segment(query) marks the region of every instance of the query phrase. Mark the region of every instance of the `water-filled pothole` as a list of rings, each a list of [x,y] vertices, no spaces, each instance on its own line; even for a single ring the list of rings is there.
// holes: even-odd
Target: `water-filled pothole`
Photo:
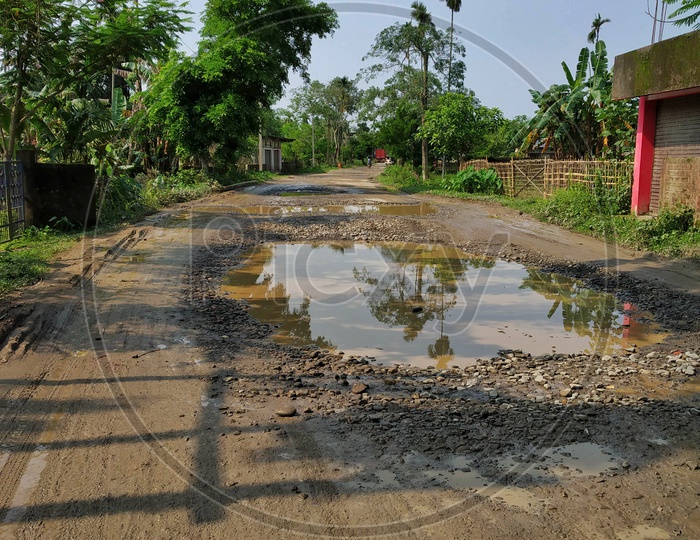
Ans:
[[[265,244],[245,254],[243,265],[227,275],[221,290],[231,297],[248,301],[252,317],[276,326],[274,339],[278,342],[340,350],[385,364],[403,363],[427,367],[465,366],[478,358],[492,357],[501,349],[521,349],[532,354],[567,353],[613,353],[635,344],[639,346],[660,341],[663,336],[654,332],[653,327],[626,313],[612,295],[585,288],[575,280],[517,264],[470,255],[457,249],[434,245],[396,244]]]
[[[436,212],[438,210],[433,206],[426,203],[411,205],[383,205],[373,204],[351,205],[335,205],[313,206],[304,205],[294,206],[270,206],[264,205],[239,207],[235,209],[236,211],[255,215],[278,215],[282,216],[286,215],[303,214],[374,214],[392,216],[425,216]]]

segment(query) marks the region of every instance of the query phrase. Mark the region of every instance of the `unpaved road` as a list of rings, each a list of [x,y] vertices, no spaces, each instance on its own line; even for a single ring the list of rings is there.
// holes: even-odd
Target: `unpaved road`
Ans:
[[[90,240],[61,257],[49,278],[8,301],[1,322],[3,348],[0,360],[0,538],[279,538],[334,537],[600,539],[700,538],[700,401],[698,380],[700,269],[691,263],[663,261],[548,226],[498,206],[388,193],[372,181],[378,167],[283,179],[252,192],[232,191],[170,209],[130,228]],[[652,350],[629,351],[614,357],[578,355],[537,358],[511,352],[467,368],[439,372],[380,366],[333,351],[277,345],[270,337],[272,328],[251,318],[246,305],[220,294],[220,280],[246,249],[264,241],[381,241],[385,239],[446,244],[563,272],[650,310],[670,337]],[[234,210],[242,206],[415,204],[430,201],[439,211],[425,216],[394,216],[351,213],[247,215]],[[332,194],[281,198],[289,184],[322,186]],[[287,406],[297,410],[291,418],[275,414]]]

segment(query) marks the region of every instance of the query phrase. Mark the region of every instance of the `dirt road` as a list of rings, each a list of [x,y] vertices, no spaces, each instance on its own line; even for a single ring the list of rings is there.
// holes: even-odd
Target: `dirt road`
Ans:
[[[51,276],[9,301],[0,323],[4,346],[0,360],[0,538],[287,538],[330,537],[612,539],[700,538],[700,399],[699,390],[700,268],[689,263],[665,261],[548,226],[498,206],[388,193],[373,181],[377,166],[304,177],[289,177],[241,191],[231,191],[165,211],[127,229],[88,240],[59,259]],[[272,340],[273,326],[252,318],[249,303],[222,294],[221,280],[247,250],[264,242],[370,242],[386,240],[449,245],[573,276],[650,311],[669,337],[660,345],[608,355],[581,354],[534,356],[513,349],[465,368],[426,369],[378,364],[340,351],[280,344]]]

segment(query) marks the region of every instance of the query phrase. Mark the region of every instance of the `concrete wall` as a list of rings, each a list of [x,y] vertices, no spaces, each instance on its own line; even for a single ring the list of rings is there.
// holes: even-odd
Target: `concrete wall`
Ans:
[[[612,95],[613,99],[624,99],[641,96],[647,96],[671,92],[680,92],[693,88],[700,87],[700,31],[695,31],[643,48],[615,57],[614,74]]]
[[[23,162],[24,174],[25,214],[26,225],[45,226],[53,217],[60,218],[65,217],[72,223],[85,228],[96,224],[95,186],[96,182],[95,169],[92,165],[72,164],[54,164],[36,163],[34,151],[17,151],[17,159]]]

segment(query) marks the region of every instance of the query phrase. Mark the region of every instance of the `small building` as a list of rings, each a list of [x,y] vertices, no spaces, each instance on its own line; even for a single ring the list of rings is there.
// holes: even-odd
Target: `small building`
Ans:
[[[682,204],[700,211],[700,30],[617,56],[615,61],[612,97],[617,100],[640,97],[635,158],[632,210],[636,215],[657,213],[662,208]]]
[[[254,170],[264,171],[281,172],[283,169],[282,154],[282,144],[295,141],[294,139],[272,136],[265,136],[261,135],[259,138],[259,144],[258,153],[251,168]]]

